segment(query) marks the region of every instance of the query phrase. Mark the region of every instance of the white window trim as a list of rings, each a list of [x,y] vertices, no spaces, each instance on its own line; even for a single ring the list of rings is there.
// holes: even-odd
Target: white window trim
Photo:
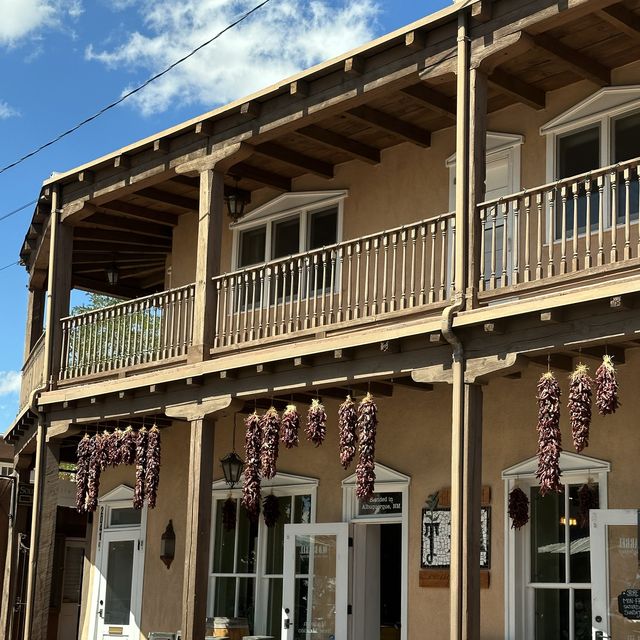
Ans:
[[[272,493],[278,497],[289,497],[299,495],[311,495],[311,505],[310,524],[314,524],[316,519],[318,479],[279,472],[273,479],[261,479],[262,496]],[[256,573],[246,574],[248,578],[254,578],[255,618],[256,623],[266,620],[268,594],[266,590],[266,581],[262,580],[265,575],[266,553],[266,526],[261,514],[259,521]],[[215,591],[212,587],[214,577],[213,566],[213,555],[215,547],[215,528],[216,502],[225,500],[229,497],[240,499],[242,495],[242,485],[230,490],[224,479],[220,479],[212,483],[212,514],[210,532],[210,554],[208,566],[208,579],[207,612],[213,612]],[[259,624],[254,632],[261,633],[265,631]],[[235,578],[240,574],[234,573]]]
[[[337,205],[338,209],[336,235],[336,243],[341,242],[343,231],[343,221],[344,201],[349,194],[347,190],[337,190],[335,191],[299,192],[293,192],[281,195],[254,210],[245,216],[239,222],[230,224],[229,228],[233,231],[232,244],[232,271],[239,269],[240,236],[242,232],[266,225],[265,252],[265,263],[272,260],[272,230],[274,222],[300,215],[300,234],[299,245],[302,249],[300,254],[309,250],[306,246],[309,214]]]
[[[355,492],[356,484],[356,474],[351,475],[342,481],[343,497],[343,521],[349,523],[377,524],[392,523],[402,523],[402,548],[401,553],[402,573],[401,596],[401,640],[408,640],[408,576],[409,564],[408,560],[409,552],[409,495],[410,477],[382,464],[375,462],[375,474],[376,478],[375,493],[392,492],[402,493],[402,501],[403,507],[401,515],[397,515],[374,517],[357,515],[357,500]],[[360,613],[354,601],[354,614],[352,622],[353,628],[361,628],[363,624]],[[354,557],[353,572],[358,571],[357,562],[357,557]]]
[[[512,528],[508,513],[508,499],[510,491],[516,486],[532,487],[539,484],[535,476],[537,469],[537,457],[535,456],[502,471],[502,477],[504,484],[504,527],[505,623],[505,640],[528,640],[534,629],[534,613],[532,604],[528,602],[527,593],[528,577],[530,573],[530,524],[517,531]],[[607,485],[610,462],[562,451],[560,458],[560,466],[562,473],[562,481],[572,483],[586,483],[590,477],[599,484],[599,508],[606,509],[608,493]]]

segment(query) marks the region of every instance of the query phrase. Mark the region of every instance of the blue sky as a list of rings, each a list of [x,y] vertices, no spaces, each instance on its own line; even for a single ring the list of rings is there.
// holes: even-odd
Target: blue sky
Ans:
[[[200,44],[253,5],[257,0],[37,0],[0,0],[0,167],[11,162],[91,114]],[[199,53],[184,67],[175,69],[152,87],[44,152],[0,176],[0,216],[36,198],[42,181],[54,171],[63,171],[229,101],[447,6],[451,0],[273,0],[245,23]],[[22,363],[27,279],[24,268],[13,266],[0,271],[0,291],[5,304],[0,319],[0,433],[7,428],[17,412],[19,372]],[[32,211],[32,206],[0,223],[0,268],[16,260]]]

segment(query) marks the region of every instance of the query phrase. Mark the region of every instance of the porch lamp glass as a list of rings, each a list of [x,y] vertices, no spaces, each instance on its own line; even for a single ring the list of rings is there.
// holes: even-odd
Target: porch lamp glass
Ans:
[[[240,189],[236,186],[235,188],[230,188],[225,196],[229,217],[234,221],[239,220],[243,215],[245,206],[247,201],[245,192]]]
[[[233,451],[220,460],[223,470],[225,480],[228,486],[232,488],[239,482],[244,466],[244,462],[235,451]]]
[[[175,534],[172,523],[170,519],[164,532],[161,536],[161,544],[160,549],[161,551],[160,558],[166,566],[168,570],[175,556],[175,540],[176,542]]]

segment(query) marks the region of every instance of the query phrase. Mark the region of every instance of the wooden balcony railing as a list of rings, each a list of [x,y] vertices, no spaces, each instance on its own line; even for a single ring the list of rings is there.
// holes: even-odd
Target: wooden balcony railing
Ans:
[[[67,379],[185,356],[192,340],[195,286],[191,284],[186,286],[74,316],[61,319],[62,339],[61,379]]]
[[[32,348],[30,353],[23,366],[22,373],[20,396],[20,409],[23,409],[29,401],[30,395],[33,390],[39,387],[45,382],[44,377],[45,341],[45,334],[43,333]]]
[[[552,278],[586,275],[587,270],[594,272],[636,266],[634,260],[640,258],[640,235],[638,223],[640,204],[639,172],[640,157],[626,162],[609,166],[480,204],[478,210],[482,228],[480,266],[480,291],[491,291],[525,283],[542,284]]]
[[[220,348],[330,325],[375,319],[387,314],[444,302],[448,296],[453,261],[454,213],[442,216],[248,268],[214,278],[217,294],[215,347]]]

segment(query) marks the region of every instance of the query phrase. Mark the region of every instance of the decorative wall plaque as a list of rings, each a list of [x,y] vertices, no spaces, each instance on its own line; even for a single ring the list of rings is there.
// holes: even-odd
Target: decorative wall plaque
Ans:
[[[628,619],[637,621],[640,620],[640,590],[636,589],[627,589],[618,595],[618,605],[619,613]]]
[[[451,514],[450,509],[423,509],[422,518],[422,532],[421,565],[422,569],[439,568],[449,568],[451,560]],[[481,507],[481,534],[480,567],[488,570],[490,562],[490,507]]]

